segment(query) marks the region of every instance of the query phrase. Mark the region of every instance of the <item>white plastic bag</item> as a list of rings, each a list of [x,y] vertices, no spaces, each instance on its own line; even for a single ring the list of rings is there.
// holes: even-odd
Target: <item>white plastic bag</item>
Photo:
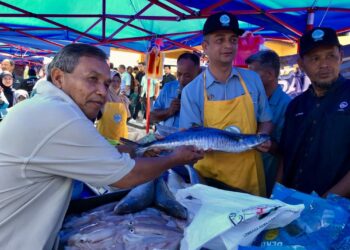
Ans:
[[[189,213],[194,216],[190,225],[185,229],[184,238],[181,243],[181,250],[186,250],[199,249],[203,247],[216,250],[223,249],[237,249],[239,245],[246,246],[251,244],[255,238],[262,230],[285,226],[295,219],[299,217],[305,205],[289,205],[277,200],[272,200],[243,193],[226,191],[199,184],[188,188],[179,190],[176,194],[176,199],[188,209]]]

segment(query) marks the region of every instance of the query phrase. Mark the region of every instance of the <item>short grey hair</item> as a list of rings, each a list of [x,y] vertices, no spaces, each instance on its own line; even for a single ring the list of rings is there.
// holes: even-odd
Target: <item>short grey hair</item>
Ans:
[[[104,61],[108,59],[107,55],[100,49],[94,46],[86,44],[69,44],[61,49],[50,63],[47,69],[47,80],[52,82],[51,73],[54,68],[57,68],[67,73],[72,73],[78,63],[80,58],[85,56],[90,57],[98,58]]]
[[[245,63],[249,65],[250,64],[254,62],[258,62],[262,67],[267,68],[273,69],[276,75],[276,77],[278,77],[280,72],[280,61],[279,57],[277,53],[271,50],[262,50],[248,57],[245,61]]]
[[[15,66],[15,62],[11,59],[5,58],[7,59],[5,59],[1,62],[8,61],[9,62],[11,66]]]

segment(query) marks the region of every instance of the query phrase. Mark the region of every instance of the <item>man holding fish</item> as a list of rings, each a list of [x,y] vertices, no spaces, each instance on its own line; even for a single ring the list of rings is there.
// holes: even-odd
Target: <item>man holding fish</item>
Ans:
[[[181,101],[180,122],[180,128],[189,128],[194,124],[223,129],[232,126],[238,127],[242,134],[270,134],[272,127],[272,118],[267,99],[261,80],[257,74],[249,70],[232,67],[232,63],[236,53],[238,41],[238,36],[242,35],[244,31],[239,28],[236,17],[226,12],[219,12],[209,17],[204,25],[203,32],[204,38],[202,46],[209,59],[209,67],[183,89]],[[240,153],[207,152],[204,159],[198,162],[195,168],[208,180],[217,180],[229,186],[243,190],[256,195],[265,195],[264,173],[260,154],[255,149]],[[263,151],[267,151],[272,142],[266,142],[257,148]]]
[[[164,171],[174,166],[184,164],[192,164],[203,157],[203,152],[192,146],[184,146],[176,148],[170,155],[153,158],[141,158],[131,159],[129,154],[120,152],[106,141],[97,131],[92,122],[106,101],[107,90],[111,82],[110,75],[105,53],[96,47],[84,44],[70,44],[63,48],[55,57],[48,67],[48,78],[41,83],[35,96],[13,108],[12,112],[0,123],[0,249],[52,249],[57,234],[60,228],[71,197],[73,178],[97,186],[111,185],[120,188],[128,188],[153,179],[160,175]]]

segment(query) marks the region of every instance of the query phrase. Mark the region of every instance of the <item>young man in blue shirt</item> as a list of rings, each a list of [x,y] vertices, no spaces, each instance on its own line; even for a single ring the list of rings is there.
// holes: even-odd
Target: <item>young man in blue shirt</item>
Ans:
[[[184,88],[181,99],[180,128],[188,128],[195,124],[222,129],[231,126],[239,127],[240,131],[247,134],[262,133],[268,134],[272,131],[271,114],[264,88],[258,75],[254,71],[232,67],[233,60],[237,52],[238,38],[244,31],[238,27],[238,21],[235,16],[227,12],[219,12],[208,17],[203,28],[204,39],[202,45],[204,52],[209,57],[209,67]],[[240,189],[256,195],[265,195],[265,180],[260,153],[255,150],[251,150],[246,152],[235,154],[216,152],[207,152],[204,159],[194,166],[205,178],[218,181],[231,187]]]

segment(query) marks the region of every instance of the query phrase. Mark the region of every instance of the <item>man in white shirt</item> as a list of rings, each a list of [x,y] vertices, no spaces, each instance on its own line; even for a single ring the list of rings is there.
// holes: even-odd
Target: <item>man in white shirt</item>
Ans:
[[[129,154],[120,152],[112,146],[97,132],[92,122],[106,101],[107,89],[111,81],[108,66],[104,52],[93,46],[82,44],[70,44],[62,49],[55,57],[48,67],[48,78],[38,86],[36,95],[32,98],[16,105],[1,123],[0,132],[0,249],[52,249],[70,200],[72,189],[72,179],[89,183],[96,186],[111,185],[118,188],[128,188],[150,180],[158,176],[167,169],[180,164],[195,162],[203,157],[203,152],[199,151],[192,147],[182,147],[175,149],[173,153],[166,157],[131,159]]]
[[[118,71],[121,75],[121,81],[122,79],[121,86],[121,92],[124,92],[126,96],[130,96],[131,76],[126,70],[126,69],[125,65],[121,65],[118,67]]]

